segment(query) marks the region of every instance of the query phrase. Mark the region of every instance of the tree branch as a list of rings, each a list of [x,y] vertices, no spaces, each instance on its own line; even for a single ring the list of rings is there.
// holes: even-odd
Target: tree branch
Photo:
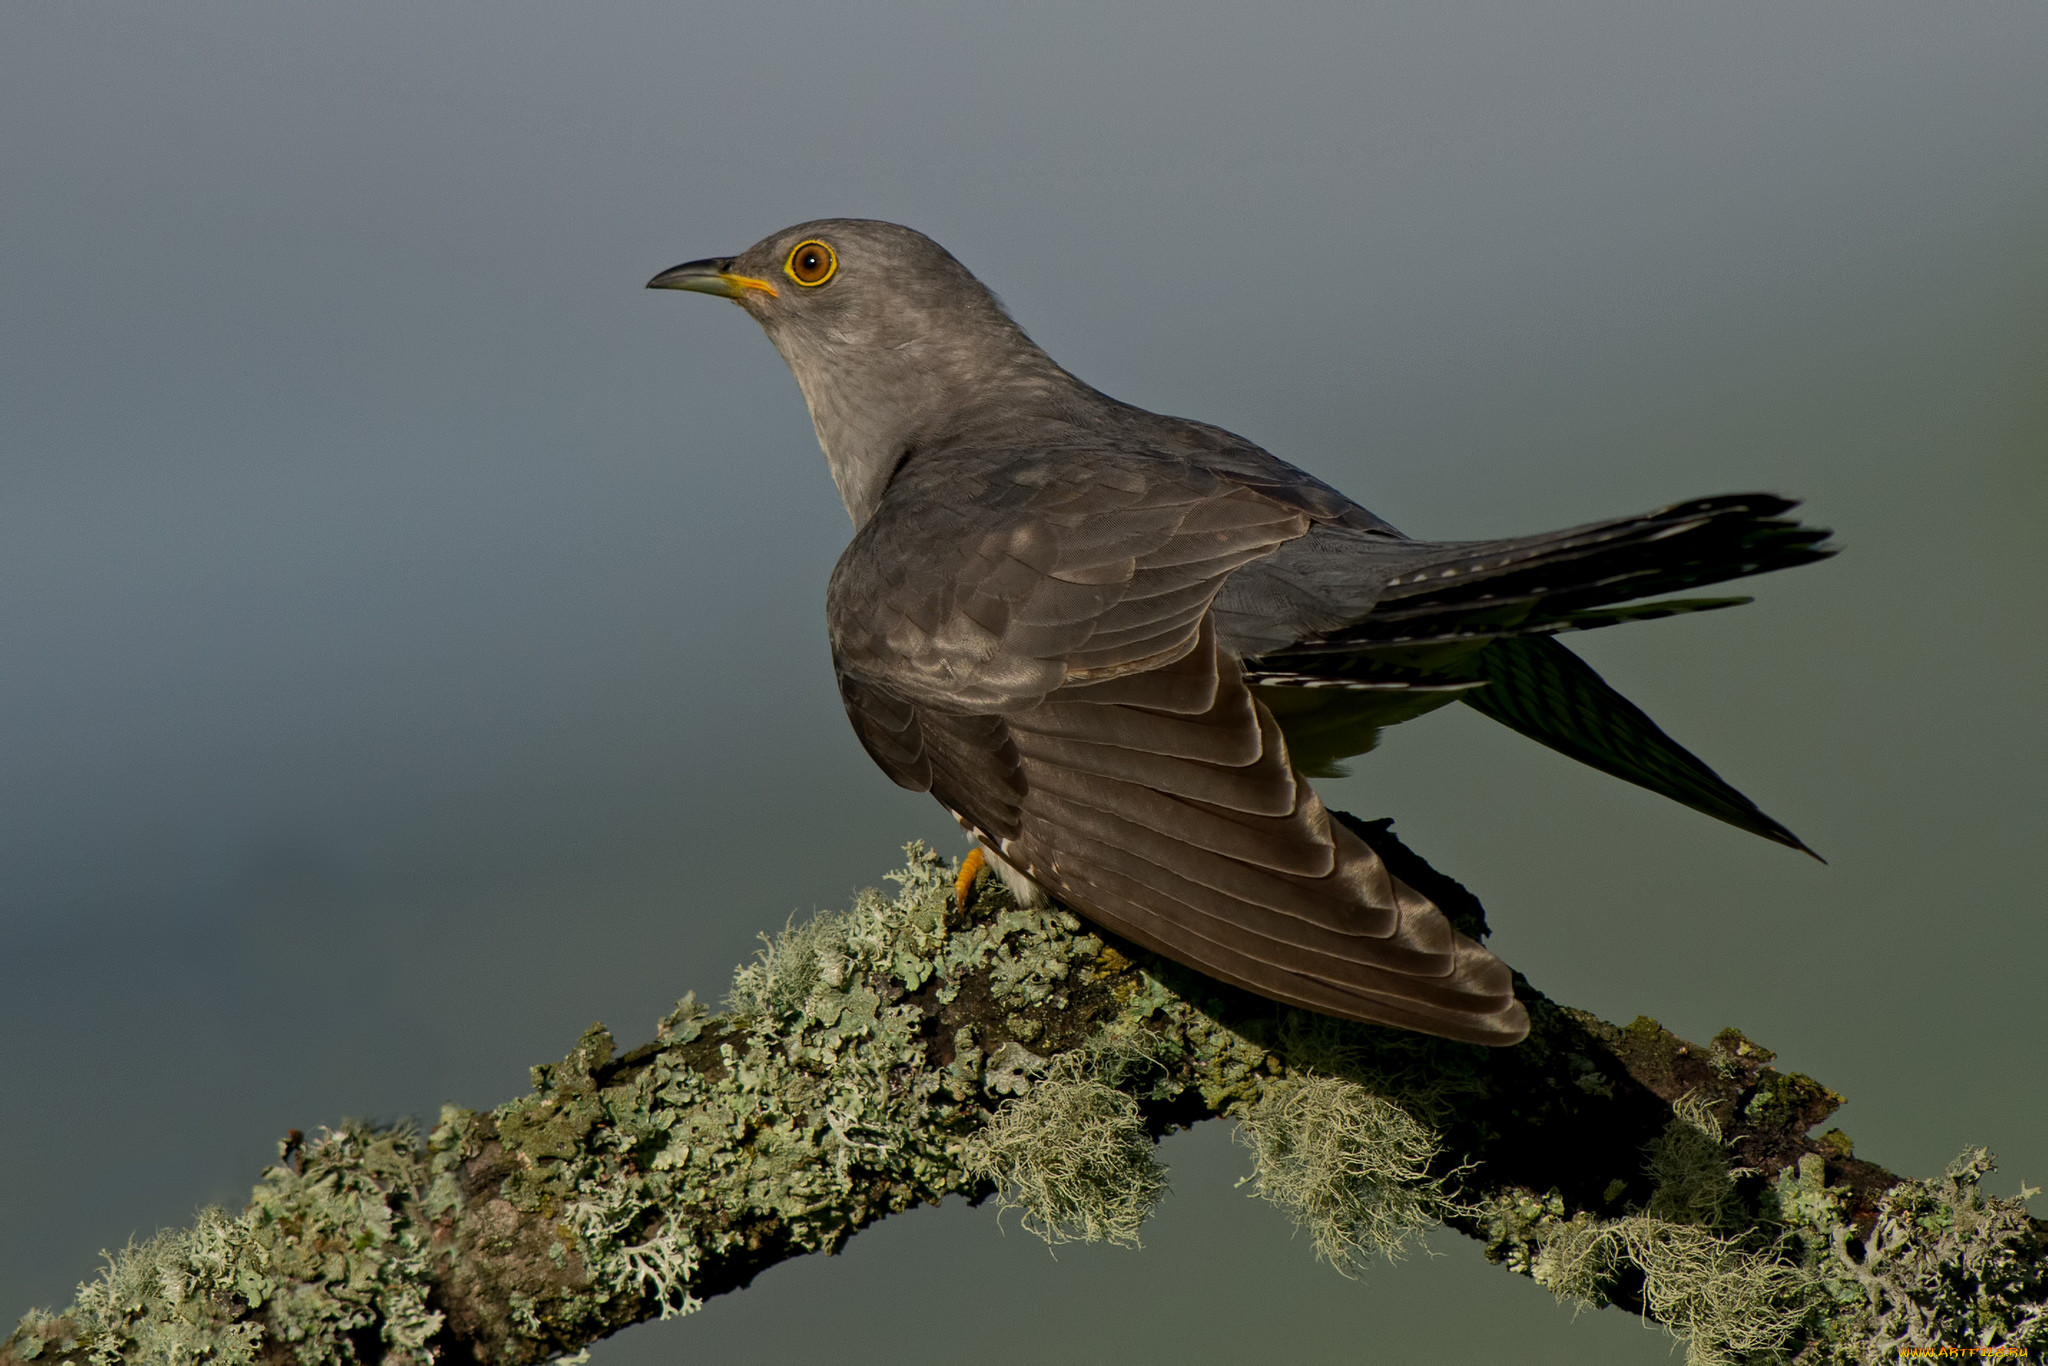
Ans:
[[[1151,1151],[1159,1135],[1210,1117],[1233,1116],[1255,1156],[1257,1186],[1313,1235],[1320,1254],[1346,1272],[1436,1221],[1483,1241],[1490,1258],[1567,1296],[1640,1310],[1684,1336],[1698,1364],[1780,1354],[1807,1363],[1894,1360],[1900,1347],[2048,1345],[2048,1251],[2023,1202],[1982,1193],[1989,1156],[1976,1149],[1934,1181],[1907,1181],[1855,1156],[1840,1131],[1808,1136],[1841,1099],[1732,1029],[1699,1046],[1644,1018],[1622,1028],[1550,1001],[1518,978],[1533,1030],[1521,1046],[1492,1050],[1315,1016],[1243,994],[1092,931],[1065,911],[1019,909],[990,881],[962,914],[938,858],[915,845],[897,891],[786,931],[738,974],[723,1014],[685,998],[648,1043],[617,1056],[611,1034],[595,1025],[562,1062],[533,1068],[534,1092],[487,1114],[447,1107],[430,1133],[356,1125],[286,1141],[242,1214],[207,1211],[196,1225],[128,1248],[61,1314],[30,1312],[0,1350],[0,1366],[32,1362],[548,1362],[635,1322],[687,1312],[787,1257],[832,1249],[881,1216],[956,1194],[1003,1199],[1047,1238],[1130,1241],[1164,1185]],[[1485,932],[1479,903],[1373,823],[1351,826],[1469,933]]]

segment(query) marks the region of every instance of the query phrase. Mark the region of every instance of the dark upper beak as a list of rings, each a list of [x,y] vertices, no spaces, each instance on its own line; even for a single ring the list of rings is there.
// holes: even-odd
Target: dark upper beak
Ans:
[[[732,273],[730,269],[734,258],[708,258],[678,265],[656,275],[646,284],[649,289],[672,289],[707,293],[737,300],[748,290],[759,290],[773,297],[778,295],[776,288],[768,281]]]

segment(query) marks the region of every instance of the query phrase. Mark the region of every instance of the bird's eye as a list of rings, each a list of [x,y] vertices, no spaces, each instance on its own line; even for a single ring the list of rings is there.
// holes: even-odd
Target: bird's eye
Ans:
[[[823,241],[812,239],[799,243],[791,252],[785,264],[785,273],[798,284],[808,287],[824,285],[837,270],[837,258],[832,248]]]

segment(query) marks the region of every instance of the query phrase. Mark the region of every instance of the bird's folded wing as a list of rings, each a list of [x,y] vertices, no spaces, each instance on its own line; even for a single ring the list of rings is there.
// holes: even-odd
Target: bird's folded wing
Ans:
[[[1205,627],[1194,649],[1167,668],[1057,692],[1037,707],[1006,719],[1024,785],[1017,834],[1001,846],[1006,857],[1111,930],[1221,979],[1309,1009],[1483,1043],[1513,1043],[1528,1026],[1505,964],[1453,928],[1434,904],[1388,873],[1377,854],[1330,818],[1311,786],[1294,771],[1275,720],[1250,694],[1235,663]],[[1158,708],[1163,683],[1173,687],[1179,709]]]
[[[1164,461],[1064,464],[1048,481],[1043,462],[1015,471],[971,466],[945,486],[961,502],[937,506],[938,488],[891,520],[888,497],[836,572],[829,606],[843,698],[865,748],[899,784],[928,789],[1011,863],[1106,928],[1216,977],[1318,1011],[1498,1045],[1519,1040],[1528,1027],[1507,968],[1388,871],[1368,847],[1332,820],[1292,765],[1276,722],[1254,698],[1207,612],[1229,571],[1308,528],[1305,514],[1258,493]]]

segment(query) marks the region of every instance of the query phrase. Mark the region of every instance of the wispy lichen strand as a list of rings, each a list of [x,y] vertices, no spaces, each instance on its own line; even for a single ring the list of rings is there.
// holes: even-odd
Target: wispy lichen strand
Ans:
[[[1839,1100],[1812,1080],[1769,1068],[1770,1054],[1731,1030],[1703,1049],[1643,1020],[1619,1029],[1525,991],[1535,1028],[1521,1047],[1492,1051],[1306,1015],[1248,997],[1090,933],[1065,910],[1020,908],[992,885],[965,914],[953,909],[951,871],[915,845],[892,893],[864,892],[849,911],[790,926],[737,974],[722,1014],[684,998],[645,1045],[619,1056],[609,1031],[594,1025],[562,1061],[533,1069],[533,1091],[487,1114],[449,1106],[429,1133],[351,1124],[285,1145],[241,1214],[216,1211],[113,1256],[63,1313],[30,1312],[0,1350],[0,1364],[431,1362],[446,1356],[516,1366],[568,1357],[618,1327],[690,1311],[782,1258],[834,1248],[875,1218],[950,1195],[1001,1195],[1040,1234],[1131,1243],[1166,1184],[1152,1147],[1161,1133],[1208,1117],[1235,1117],[1255,1155],[1255,1184],[1310,1231],[1322,1256],[1348,1271],[1438,1219],[1485,1241],[1493,1259],[1575,1297],[1642,1310],[1686,1336],[1696,1362],[1776,1350],[1812,1363],[1864,1361],[1900,1345],[2048,1345],[2040,1231],[2019,1202],[1982,1193],[1989,1158],[1970,1156],[1937,1182],[1905,1183],[1852,1156],[1845,1137],[1807,1133]],[[1478,905],[1376,827],[1359,827],[1402,876],[1479,934]]]
[[[1168,1187],[1165,1172],[1153,1155],[1154,1141],[1132,1083],[1156,1082],[1172,1076],[1157,1057],[1151,1035],[1106,1035],[1049,1063],[1021,1051],[1014,1078],[1002,1088],[1022,1093],[1002,1103],[981,1131],[968,1140],[962,1156],[969,1173],[994,1184],[1001,1207],[1020,1211],[1024,1227],[1053,1244],[1077,1241],[1139,1245],[1138,1231]]]
[[[1393,1101],[1341,1076],[1274,1077],[1240,1119],[1239,1136],[1257,1155],[1252,1181],[1260,1195],[1286,1210],[1311,1237],[1318,1255],[1344,1274],[1356,1277],[1375,1256],[1397,1260],[1410,1236],[1437,1225],[1447,1213],[1469,1213],[1439,1174],[1442,1138]]]

